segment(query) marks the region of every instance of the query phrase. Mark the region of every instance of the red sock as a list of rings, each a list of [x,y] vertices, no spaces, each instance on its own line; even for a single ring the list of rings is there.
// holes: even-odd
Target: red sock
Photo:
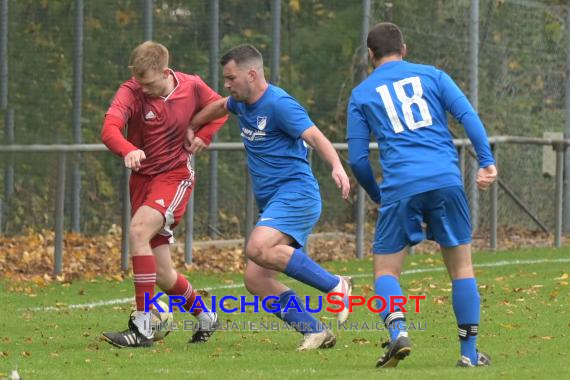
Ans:
[[[149,300],[154,297],[154,288],[156,280],[156,266],[155,257],[152,255],[146,255],[142,256],[132,256],[134,277],[135,293],[136,305],[137,311],[144,311],[144,305],[145,293],[148,293]]]
[[[185,305],[183,306],[186,311],[189,311],[193,304],[196,298],[196,294],[193,289],[189,281],[181,274],[177,272],[177,278],[175,283],[170,289],[165,292],[169,295],[174,295],[181,296],[185,297],[186,301]],[[197,316],[202,313],[202,309],[194,308],[192,315]]]

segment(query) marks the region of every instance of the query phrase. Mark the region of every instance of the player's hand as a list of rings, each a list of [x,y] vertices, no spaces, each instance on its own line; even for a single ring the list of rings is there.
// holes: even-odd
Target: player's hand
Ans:
[[[124,160],[125,167],[131,169],[135,171],[137,171],[142,167],[141,162],[146,159],[146,156],[143,150],[134,150],[125,155]]]
[[[193,140],[190,147],[190,151],[194,154],[197,154],[207,148],[207,146],[203,140],[199,137],[195,136]]]
[[[186,136],[184,142],[184,149],[188,152],[192,152],[191,150],[191,146],[195,135],[192,126],[188,126],[186,132]]]
[[[496,180],[497,174],[497,170],[494,164],[487,167],[479,169],[477,175],[476,182],[479,190],[485,190]]]
[[[342,165],[334,166],[331,175],[337,186],[337,187],[341,189],[342,198],[347,200],[350,190],[350,182],[348,177]]]

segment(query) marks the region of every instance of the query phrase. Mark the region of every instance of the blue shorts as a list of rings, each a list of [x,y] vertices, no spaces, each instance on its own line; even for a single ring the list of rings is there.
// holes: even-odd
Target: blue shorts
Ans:
[[[292,192],[283,192],[273,196],[262,211],[256,226],[266,226],[271,227],[283,233],[292,237],[296,242],[292,245],[296,248],[300,248],[305,245],[309,235],[319,219],[321,211],[321,201],[320,197],[312,197],[305,194]]]
[[[471,243],[471,234],[470,213],[464,190],[459,186],[452,186],[418,194],[381,206],[375,234],[375,240],[373,246],[373,253],[382,254],[397,253],[406,247],[415,245],[426,239],[435,241],[444,247],[450,247]],[[426,222],[427,227],[425,234],[421,223]]]

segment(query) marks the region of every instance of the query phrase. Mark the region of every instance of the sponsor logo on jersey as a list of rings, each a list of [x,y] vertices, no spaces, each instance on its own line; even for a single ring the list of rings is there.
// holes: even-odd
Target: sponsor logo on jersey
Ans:
[[[263,140],[265,140],[266,136],[266,132],[265,131],[257,130],[253,130],[246,128],[241,127],[241,136],[246,139],[250,141]]]

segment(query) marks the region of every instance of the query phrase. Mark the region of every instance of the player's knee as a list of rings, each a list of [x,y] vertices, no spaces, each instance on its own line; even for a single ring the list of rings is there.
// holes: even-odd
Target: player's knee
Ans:
[[[174,285],[176,281],[176,277],[174,277],[174,279],[169,275],[163,275],[159,277],[157,272],[156,284],[161,290],[165,292],[170,290]]]
[[[135,223],[130,226],[129,233],[129,239],[131,243],[136,242],[146,242],[150,241],[151,235],[147,226],[143,223]]]
[[[250,241],[247,246],[246,249],[246,254],[247,258],[258,264],[262,263],[265,249],[263,245],[259,243],[254,241]]]
[[[170,266],[161,265],[157,265],[156,270],[156,282],[159,287],[164,290],[168,290],[173,285],[176,280],[177,275],[175,270]]]

